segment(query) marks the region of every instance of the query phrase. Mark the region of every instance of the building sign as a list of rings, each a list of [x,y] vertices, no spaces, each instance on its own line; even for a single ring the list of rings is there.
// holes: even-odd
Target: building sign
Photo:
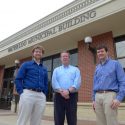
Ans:
[[[53,17],[48,20],[47,20],[41,24],[40,23],[38,27],[41,28],[42,28],[49,25],[50,24],[61,19],[70,15],[82,9],[84,9],[89,6],[99,1],[102,1],[100,0],[84,0],[84,1],[67,10],[61,13],[60,13],[57,15]]]
[[[68,29],[81,23],[88,21],[93,18],[96,17],[96,11],[94,10],[90,10],[92,11],[89,11],[85,13],[73,18],[66,21],[60,24],[53,27],[42,32],[37,34],[36,35],[29,38],[8,48],[8,52],[12,52],[16,50],[26,46],[38,40],[41,40],[53,35]]]
[[[16,35],[14,36],[16,37],[8,39],[4,41],[3,42],[0,46],[0,48],[2,48],[8,44],[9,44],[18,40],[26,36],[27,35],[28,35],[46,27],[50,25],[51,24],[55,23],[55,22],[60,20],[65,19],[75,13],[79,13],[79,11],[88,9],[89,8],[91,9],[90,5],[91,6],[93,6],[95,3],[97,7],[98,3],[100,7],[100,3],[106,2],[108,0],[82,0],[80,1],[75,1],[70,4],[72,5],[69,5],[65,8],[60,9],[59,11],[55,12],[44,18],[40,20],[34,24],[33,23],[30,27],[29,25],[30,28],[26,28],[26,30],[23,30],[23,33],[22,31],[18,33],[20,34]]]

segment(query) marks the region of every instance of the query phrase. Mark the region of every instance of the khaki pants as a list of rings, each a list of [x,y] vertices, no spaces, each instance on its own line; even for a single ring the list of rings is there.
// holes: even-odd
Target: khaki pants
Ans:
[[[17,125],[27,125],[28,120],[30,120],[30,125],[40,125],[41,123],[41,119],[43,115],[46,103],[46,98],[44,94],[42,92],[40,93],[28,90],[24,90],[24,91],[20,96],[19,106],[19,110],[18,114],[19,114],[17,122]]]
[[[97,121],[97,125],[118,125],[117,116],[117,109],[113,109],[111,108],[112,100],[116,97],[116,93],[114,92],[109,92],[107,93],[96,93],[95,100],[96,103],[95,108],[96,115]]]

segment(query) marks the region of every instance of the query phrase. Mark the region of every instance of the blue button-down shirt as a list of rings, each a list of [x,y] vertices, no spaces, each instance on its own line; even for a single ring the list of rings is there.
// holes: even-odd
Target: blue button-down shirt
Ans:
[[[16,85],[17,92],[20,94],[22,93],[24,88],[27,89],[38,89],[42,90],[45,94],[47,94],[48,88],[48,77],[47,70],[40,62],[39,66],[33,59],[32,61],[30,61],[23,63],[18,71],[15,81]]]
[[[117,94],[116,99],[119,99],[117,100],[122,101],[125,95],[125,74],[123,69],[119,62],[115,60],[113,60],[109,58],[104,62],[106,63],[97,65],[94,76],[93,94],[93,100],[95,100],[95,95],[97,91],[102,90],[108,90],[115,91]]]
[[[75,89],[78,90],[80,86],[81,82],[80,70],[76,67],[72,66],[71,65],[67,66],[62,65],[62,66],[56,68],[53,73],[52,80],[52,86],[54,90],[64,89],[68,89],[71,87],[77,88]]]

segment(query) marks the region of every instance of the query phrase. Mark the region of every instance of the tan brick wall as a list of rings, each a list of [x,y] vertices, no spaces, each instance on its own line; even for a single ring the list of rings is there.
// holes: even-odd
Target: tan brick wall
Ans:
[[[93,73],[94,75],[95,66],[92,53],[88,50],[87,45],[83,42],[85,41],[79,41],[78,44],[78,65],[80,69],[82,78],[82,83],[79,93],[79,102],[87,102],[91,101],[92,93]],[[113,41],[113,37],[112,32],[109,32],[95,36],[92,37],[93,41],[91,45],[93,47],[95,47],[102,44],[108,45],[107,46],[109,50],[109,54],[111,58],[114,58],[115,56],[115,49]],[[98,61],[97,62],[98,64]]]

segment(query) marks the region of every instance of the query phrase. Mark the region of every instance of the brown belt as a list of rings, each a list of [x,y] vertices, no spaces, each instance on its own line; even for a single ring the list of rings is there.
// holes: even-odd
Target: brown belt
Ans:
[[[114,92],[116,91],[110,90],[99,90],[101,91],[96,91],[96,93],[105,93]]]

